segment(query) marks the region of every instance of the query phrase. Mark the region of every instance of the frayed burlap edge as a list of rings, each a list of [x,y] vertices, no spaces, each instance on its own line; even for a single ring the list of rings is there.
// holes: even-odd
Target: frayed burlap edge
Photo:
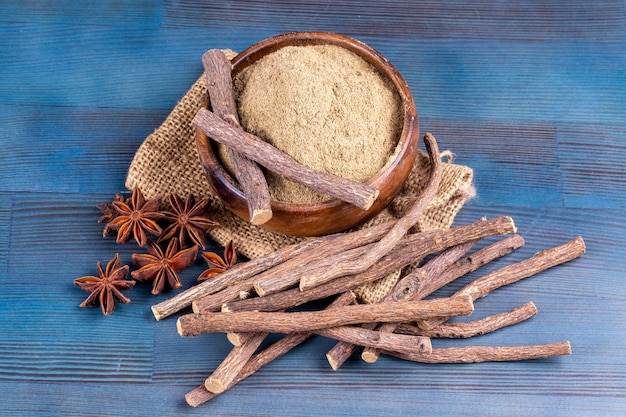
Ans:
[[[182,197],[192,194],[199,198],[210,197],[213,218],[221,225],[208,230],[208,235],[223,247],[232,239],[238,252],[245,257],[254,258],[274,251],[284,246],[298,242],[303,239],[271,232],[249,223],[232,214],[214,194],[202,170],[196,145],[195,132],[190,124],[207,93],[204,79],[201,75],[177,104],[160,127],[147,137],[138,149],[130,164],[125,185],[128,189],[139,188],[148,199],[175,193]],[[442,180],[437,194],[412,232],[450,227],[458,211],[473,194],[473,171],[468,167],[449,163],[444,164]],[[386,209],[362,227],[374,225],[400,217],[409,209],[424,187],[430,168],[427,155],[420,152],[401,192]],[[369,303],[376,302],[391,290],[401,275],[401,270],[385,278],[359,288],[356,292],[361,302]],[[234,55],[233,51],[226,51],[231,59]]]

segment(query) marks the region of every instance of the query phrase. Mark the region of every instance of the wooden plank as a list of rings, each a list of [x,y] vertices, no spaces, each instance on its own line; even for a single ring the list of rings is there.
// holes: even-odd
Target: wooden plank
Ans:
[[[23,277],[24,283],[3,284],[4,289],[0,297],[0,312],[3,318],[1,327],[2,337],[0,344],[0,380],[35,379],[39,381],[121,381],[148,382],[151,376],[152,344],[152,329],[141,314],[137,314],[142,305],[149,306],[148,300],[135,294],[132,304],[119,307],[112,316],[104,317],[98,309],[83,310],[78,307],[85,294],[73,286],[71,276],[61,277],[59,273],[51,272],[45,275],[29,274],[30,278]],[[34,285],[31,281],[45,278],[48,282]]]
[[[225,3],[218,3],[209,8],[193,1],[170,1],[164,1],[164,13],[163,24],[167,27],[202,27],[229,28],[245,21],[249,29],[273,27],[282,32],[295,31],[313,27],[317,30],[338,31],[347,34],[367,34],[394,33],[394,38],[408,38],[416,36],[432,38],[468,38],[519,39],[527,41],[542,41],[549,39],[593,38],[598,39],[620,39],[624,28],[623,16],[624,6],[622,1],[587,2],[580,0],[565,3],[557,0],[541,1],[498,2],[480,0],[467,3],[455,1],[417,2],[407,0],[390,2],[370,2],[365,8],[362,1],[351,0],[321,4],[315,2],[303,3],[295,0],[283,1],[278,0]]]
[[[626,58],[616,42],[526,42],[519,41],[412,38],[406,41],[383,39],[379,35],[359,38],[375,47],[401,70],[415,96],[420,117],[433,116],[465,120],[490,119],[524,122],[555,120],[571,122],[589,119],[610,122],[624,119],[626,106],[626,74],[614,70],[626,66]],[[4,75],[0,80],[0,89],[5,92],[2,101],[6,103],[38,103],[71,106],[107,106],[169,109],[202,73],[201,56],[206,49],[229,47],[238,51],[279,31],[256,33],[254,38],[236,37],[236,31],[226,32],[219,36],[214,32],[197,29],[183,29],[149,35],[139,30],[114,30],[104,27],[87,27],[83,32],[72,32],[58,26],[14,24],[0,27],[0,62]],[[588,115],[588,103],[594,103],[594,115]],[[28,68],[32,76],[22,77],[23,68]],[[30,33],[27,37],[19,36],[24,32]],[[45,73],[46,77],[34,76]]]
[[[0,78],[1,103],[33,104],[130,109],[171,109],[202,73],[201,57],[203,52],[212,48],[229,48],[240,50],[250,45],[250,40],[242,37],[240,32],[217,32],[198,28],[186,30],[157,31],[134,27],[111,27],[104,25],[86,25],[77,30],[68,25],[49,23],[43,24],[18,22],[0,25],[0,66],[4,75]],[[261,32],[258,40],[264,39]]]
[[[593,415],[614,416],[623,415],[626,410],[624,402],[608,403],[605,397],[595,395],[581,396],[568,396],[566,402],[551,394],[560,393],[556,374],[553,389],[541,393],[529,392],[533,383],[529,378],[524,386],[507,387],[484,384],[467,384],[463,391],[446,385],[447,380],[435,377],[417,384],[406,384],[404,380],[384,381],[392,384],[395,401],[381,401],[379,389],[369,388],[364,384],[338,389],[339,381],[318,385],[314,393],[302,395],[303,388],[297,386],[289,388],[279,384],[259,385],[251,386],[245,382],[235,387],[230,394],[222,395],[197,409],[191,409],[183,403],[175,401],[190,387],[176,386],[164,391],[162,385],[140,384],[114,384],[78,383],[47,384],[32,382],[0,383],[0,387],[7,392],[19,392],[21,396],[6,396],[3,400],[3,411],[11,415],[49,416],[51,411],[63,416],[118,417],[121,410],[129,415],[189,415],[193,416],[216,415],[235,415],[245,417],[298,415],[303,417],[324,415],[329,416],[405,416],[419,408],[421,412],[431,412],[443,417],[465,415],[471,409],[474,415],[478,410],[476,403],[486,410],[485,416],[514,415],[546,415],[558,417],[569,417],[573,415]],[[489,370],[475,365],[477,377]],[[275,401],[276,390],[282,391],[281,401]],[[139,400],[143,414],[135,413]],[[336,373],[326,377],[334,380],[341,375]],[[420,390],[420,400],[415,399],[415,390]],[[412,379],[421,379],[416,374]],[[23,411],[28,403],[28,412]],[[244,394],[247,401],[241,401]]]
[[[569,207],[606,208],[626,208],[626,139],[626,125],[618,123],[613,123],[609,125],[598,123],[578,123],[572,124],[557,125],[557,140],[559,151],[559,163],[564,186],[563,194],[565,205]]]
[[[159,21],[160,1],[152,0],[120,0],[113,2],[104,2],[96,0],[86,0],[79,2],[68,0],[60,0],[52,2],[28,1],[24,2],[4,1],[0,3],[0,23],[24,22],[39,23],[37,24],[52,22],[73,25],[100,25],[126,27],[131,26],[144,27],[156,27]]]
[[[102,238],[103,225],[96,223],[101,213],[95,206],[100,202],[109,200],[113,195],[89,195],[41,193],[30,193],[20,192],[13,195],[11,241],[10,250],[8,254],[10,260],[9,269],[10,276],[4,279],[10,282],[24,282],[19,270],[26,267],[40,277],[56,275],[65,279],[67,273],[87,275],[95,272],[96,261],[107,262],[118,250],[123,258],[123,262],[127,262],[131,253],[138,246],[124,245],[116,245],[113,237]],[[32,262],[32,254],[45,254],[45,262]],[[68,257],[79,261],[68,264]],[[63,270],[70,266],[69,272]],[[50,277],[45,282],[50,283]]]
[[[477,200],[482,204],[504,205],[509,204],[534,208],[548,206],[623,208],[626,203],[623,197],[626,190],[626,127],[619,123],[606,124],[593,122],[565,123],[518,123],[489,120],[454,120],[422,117],[420,130],[436,132],[441,148],[454,150],[455,162],[473,167],[478,196]]]
[[[420,119],[420,130],[435,132],[441,149],[450,149],[455,153],[455,163],[470,166],[474,171],[474,182],[477,193],[476,201],[484,205],[510,205],[529,207],[539,207],[547,205],[560,205],[558,190],[562,187],[559,169],[559,159],[554,124],[540,122],[532,123],[501,122],[492,120],[455,120],[424,117]]]
[[[483,120],[525,123],[560,121],[564,123],[591,121],[610,123],[622,123],[626,110],[626,73],[615,70],[626,64],[622,43],[600,42],[510,42],[494,40],[478,41],[453,39],[435,40],[413,39],[408,45],[392,43],[390,51],[385,50],[391,42],[385,42],[380,49],[402,72],[413,92],[420,117],[435,117],[462,121]],[[411,56],[411,61],[395,57],[401,53],[405,56]],[[593,114],[589,114],[589,105],[593,107]]]
[[[0,143],[3,149],[0,155],[0,163],[4,168],[0,172],[0,182],[5,190],[33,192],[87,192],[104,194],[102,198],[111,198],[114,193],[124,190],[124,183],[129,162],[145,137],[161,124],[167,113],[163,111],[150,111],[129,109],[79,108],[0,105]],[[111,197],[106,196],[107,191]]]
[[[7,275],[8,255],[10,245],[11,215],[11,209],[12,201],[11,194],[0,190],[0,277]]]
[[[0,279],[4,290],[0,294],[0,313],[2,317],[0,351],[0,379],[76,380],[89,380],[148,381],[151,373],[152,329],[136,311],[147,310],[153,300],[146,294],[141,297],[141,290],[130,296],[134,303],[119,307],[114,317],[103,317],[98,309],[81,310],[77,305],[88,295],[73,285],[73,278],[96,274],[95,261],[107,262],[117,249],[110,239],[107,243],[100,235],[101,225],[97,225],[98,212],[93,210],[92,202],[84,197],[47,194],[20,194],[13,195],[11,227],[11,244],[7,255],[9,262],[6,273]]]

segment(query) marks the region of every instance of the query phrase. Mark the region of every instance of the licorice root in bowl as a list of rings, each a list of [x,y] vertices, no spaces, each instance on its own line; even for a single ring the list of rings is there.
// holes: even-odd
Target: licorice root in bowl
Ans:
[[[343,35],[321,32],[300,32],[281,35],[260,42],[243,51],[232,60],[232,75],[240,122],[243,128],[273,145],[308,167],[367,184],[379,190],[378,198],[369,209],[363,210],[351,204],[320,194],[269,171],[265,172],[272,199],[272,218],[260,226],[271,231],[293,236],[319,236],[347,230],[367,221],[385,208],[400,191],[411,170],[418,151],[419,131],[417,112],[413,97],[405,81],[395,67],[380,54],[365,44]],[[211,140],[201,131],[197,129],[197,141],[201,164],[214,191],[227,208],[244,220],[249,220],[247,200],[234,178],[224,148]]]

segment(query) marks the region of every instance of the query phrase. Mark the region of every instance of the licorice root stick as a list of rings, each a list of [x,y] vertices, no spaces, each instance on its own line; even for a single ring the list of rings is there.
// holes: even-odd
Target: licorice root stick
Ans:
[[[538,345],[516,346],[477,346],[442,348],[432,349],[431,353],[423,354],[419,353],[407,354],[403,354],[395,352],[383,352],[386,354],[410,361],[426,363],[471,363],[501,361],[516,361],[536,359],[540,359],[571,354],[571,346],[569,341],[558,342]]]
[[[234,126],[240,126],[236,103],[234,98],[231,72],[232,68],[231,62],[221,50],[213,49],[206,52],[202,57],[203,64],[207,81],[207,88],[212,111],[218,116]],[[228,155],[232,163],[235,176],[240,185],[248,203],[249,211],[249,219],[252,224],[259,225],[269,221],[273,215],[270,202],[270,195],[266,179],[260,167],[242,154],[227,147]]]
[[[369,209],[378,196],[378,190],[368,185],[327,173],[314,170],[297,162],[295,159],[254,135],[229,124],[207,109],[200,109],[190,124],[199,129],[212,139],[240,153],[282,176],[288,179],[306,186],[314,190],[352,204],[364,210]]]
[[[433,338],[468,338],[493,332],[499,329],[519,323],[532,317],[537,314],[537,308],[534,303],[528,302],[522,306],[509,311],[488,316],[478,320],[463,322],[445,322],[430,330],[424,330],[414,325],[406,323],[399,324],[395,330],[395,332],[403,334],[408,334]]]
[[[473,305],[469,296],[415,301],[402,301],[394,303],[378,304],[364,304],[345,307],[337,307],[332,310],[289,312],[265,312],[251,311],[220,313],[189,314],[179,317],[177,324],[178,334],[191,337],[204,333],[219,332],[263,332],[284,333],[308,331],[340,326],[372,322],[397,322],[414,321],[420,318],[465,315],[471,314],[473,310]]]

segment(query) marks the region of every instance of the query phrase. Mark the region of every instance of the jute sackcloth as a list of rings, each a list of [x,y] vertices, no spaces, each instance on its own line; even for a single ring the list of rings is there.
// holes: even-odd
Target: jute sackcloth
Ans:
[[[195,137],[195,131],[190,124],[207,94],[205,78],[202,74],[177,104],[160,127],[147,137],[138,149],[129,167],[126,182],[127,189],[139,188],[148,199],[158,196],[164,197],[174,193],[182,197],[192,194],[198,198],[209,197],[211,202],[211,218],[220,223],[218,227],[210,228],[207,232],[211,239],[224,246],[232,239],[238,252],[251,259],[274,251],[284,246],[298,242],[303,239],[271,232],[242,220],[228,210],[212,191],[200,164]],[[472,184],[473,171],[468,167],[449,162],[444,164],[442,179],[436,196],[412,232],[450,227],[457,213],[474,191]],[[401,217],[412,205],[425,185],[430,168],[428,156],[420,151],[410,174],[399,194],[388,207],[362,227],[370,226]],[[356,291],[361,302],[370,303],[376,302],[390,291],[401,275],[401,270],[374,283],[361,287]],[[235,54],[231,51],[225,51],[231,60]]]

